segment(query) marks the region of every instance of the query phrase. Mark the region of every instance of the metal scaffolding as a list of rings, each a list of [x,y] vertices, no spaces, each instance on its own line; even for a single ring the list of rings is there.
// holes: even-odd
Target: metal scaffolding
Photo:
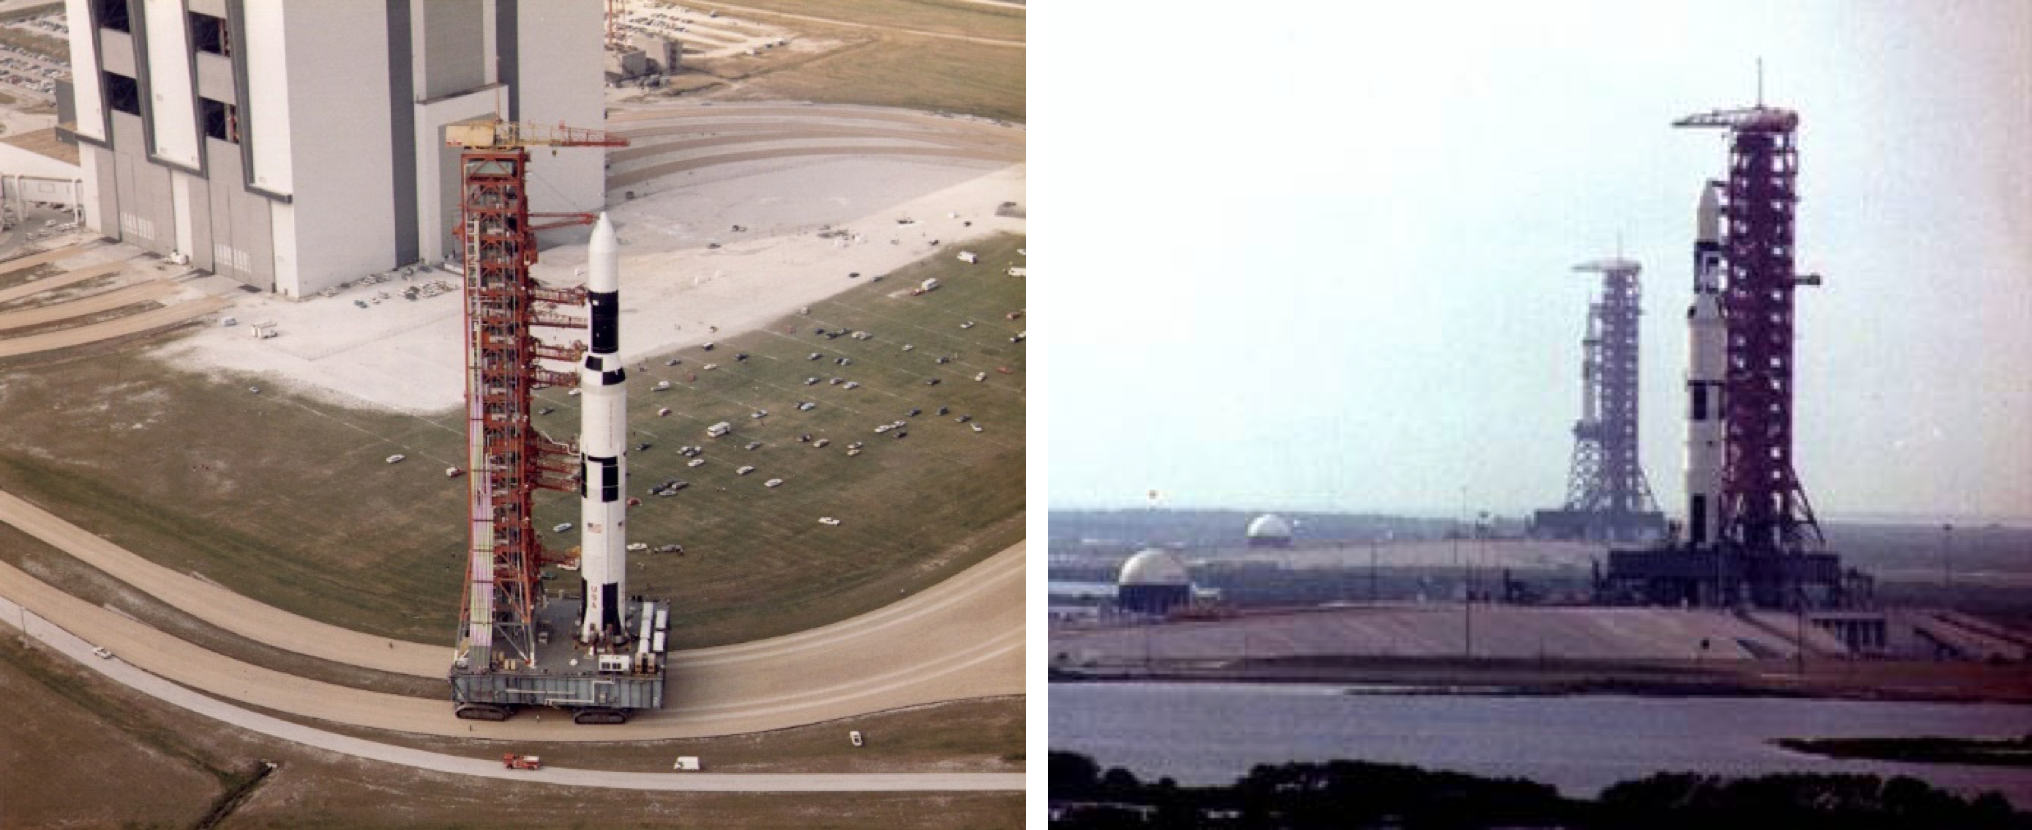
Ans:
[[[1641,314],[1640,263],[1617,256],[1575,265],[1573,271],[1602,275],[1601,296],[1590,305],[1582,361],[1582,414],[1572,429],[1575,440],[1565,503],[1558,511],[1538,511],[1533,526],[1540,535],[1610,541],[1633,541],[1657,538],[1665,527],[1639,459],[1639,318]]]
[[[1729,171],[1723,204],[1725,281],[1722,287],[1722,308],[1727,334],[1727,375],[1725,387],[1726,450],[1722,476],[1721,529],[1724,541],[1750,553],[1799,553],[1825,543],[1793,464],[1794,291],[1798,285],[1817,285],[1820,277],[1795,273],[1794,232],[1798,162],[1794,136],[1799,120],[1794,111],[1762,107],[1711,112],[1683,118],[1673,126],[1729,130]]]
[[[535,127],[494,120],[449,126],[447,144],[462,147],[461,216],[455,232],[464,261],[464,333],[467,361],[468,455],[470,545],[454,670],[475,673],[536,667],[536,618],[543,602],[539,568],[561,558],[545,549],[533,525],[532,495],[538,489],[577,494],[579,469],[578,447],[545,436],[531,424],[531,393],[543,387],[577,387],[576,364],[587,348],[582,340],[559,346],[536,338],[538,326],[585,331],[586,321],[558,311],[587,304],[584,288],[550,288],[535,281],[528,270],[537,260],[536,231],[594,221],[591,214],[531,214],[527,200],[528,146],[619,146],[626,141],[591,131]],[[545,368],[544,360],[572,368]]]

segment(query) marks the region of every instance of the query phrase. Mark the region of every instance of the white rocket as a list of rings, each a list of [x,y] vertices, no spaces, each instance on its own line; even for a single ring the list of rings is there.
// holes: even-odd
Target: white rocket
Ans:
[[[618,245],[613,227],[604,212],[595,223],[590,242],[587,290],[590,309],[590,346],[580,366],[581,407],[581,574],[585,598],[578,639],[585,644],[625,641],[628,633],[625,619],[626,523],[626,408],[625,373],[618,352]]]
[[[1723,250],[1721,245],[1719,183],[1711,181],[1703,188],[1697,212],[1697,234],[1694,250],[1694,293],[1688,313],[1689,349],[1686,378],[1688,401],[1685,458],[1686,522],[1688,547],[1701,548],[1716,544],[1721,524],[1720,508],[1725,428],[1723,409],[1727,373],[1726,332],[1720,301],[1720,284],[1723,273]]]

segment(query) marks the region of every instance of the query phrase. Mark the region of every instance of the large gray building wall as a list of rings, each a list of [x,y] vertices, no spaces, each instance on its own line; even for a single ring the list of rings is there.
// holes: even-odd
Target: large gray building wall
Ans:
[[[457,214],[457,152],[442,145],[442,124],[505,109],[525,120],[599,127],[602,120],[598,4],[581,0],[250,0],[131,0],[133,35],[95,28],[91,0],[68,0],[79,77],[66,109],[76,114],[87,187],[87,222],[102,234],[166,255],[181,248],[195,266],[294,297],[418,258],[442,258]],[[539,210],[591,210],[604,198],[602,152],[583,148],[546,158],[532,168],[532,208]],[[227,20],[233,55],[191,54],[188,34],[168,20],[194,12]],[[141,87],[143,117],[102,111],[101,72],[132,76]],[[241,143],[224,142],[204,135],[202,97],[237,105]],[[196,165],[150,158],[166,122],[177,137],[196,130]],[[154,93],[168,91],[188,99],[198,122],[168,120]],[[540,62],[523,72],[512,64],[526,57]],[[182,61],[163,51],[186,51]]]
[[[118,211],[106,218],[108,229],[119,232],[117,238],[166,256],[175,250],[176,234],[169,169],[151,162],[147,156],[141,121],[137,116],[117,111],[110,113]]]

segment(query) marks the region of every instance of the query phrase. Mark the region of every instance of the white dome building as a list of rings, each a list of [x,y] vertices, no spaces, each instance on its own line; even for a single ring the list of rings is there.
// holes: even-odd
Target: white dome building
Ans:
[[[1293,542],[1293,524],[1288,520],[1275,514],[1264,514],[1251,521],[1246,530],[1247,543],[1248,547],[1290,548]]]
[[[1182,560],[1174,552],[1153,548],[1138,553],[1126,561],[1120,570],[1117,585],[1117,604],[1122,610],[1137,613],[1164,614],[1177,607],[1189,604],[1192,597],[1192,588],[1188,571]]]

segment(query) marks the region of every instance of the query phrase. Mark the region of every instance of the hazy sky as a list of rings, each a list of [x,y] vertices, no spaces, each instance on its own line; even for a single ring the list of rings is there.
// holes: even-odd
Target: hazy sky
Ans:
[[[1754,103],[1756,58],[1765,58],[1767,102],[1801,112],[1798,267],[1827,281],[1799,292],[1796,468],[1819,512],[2032,516],[2032,2],[1880,3],[1327,4],[1284,2],[1034,8],[1031,84],[1033,254],[1048,372],[1044,402],[1049,501],[1054,507],[1140,504],[1154,488],[1172,505],[1452,511],[1465,496],[1477,509],[1529,510],[1562,500],[1579,403],[1579,340],[1593,277],[1570,272],[1572,264],[1622,249],[1644,265],[1642,462],[1664,510],[1681,512],[1681,395],[1693,212],[1701,181],[1725,173],[1724,134],[1668,127],[1686,113]]]

